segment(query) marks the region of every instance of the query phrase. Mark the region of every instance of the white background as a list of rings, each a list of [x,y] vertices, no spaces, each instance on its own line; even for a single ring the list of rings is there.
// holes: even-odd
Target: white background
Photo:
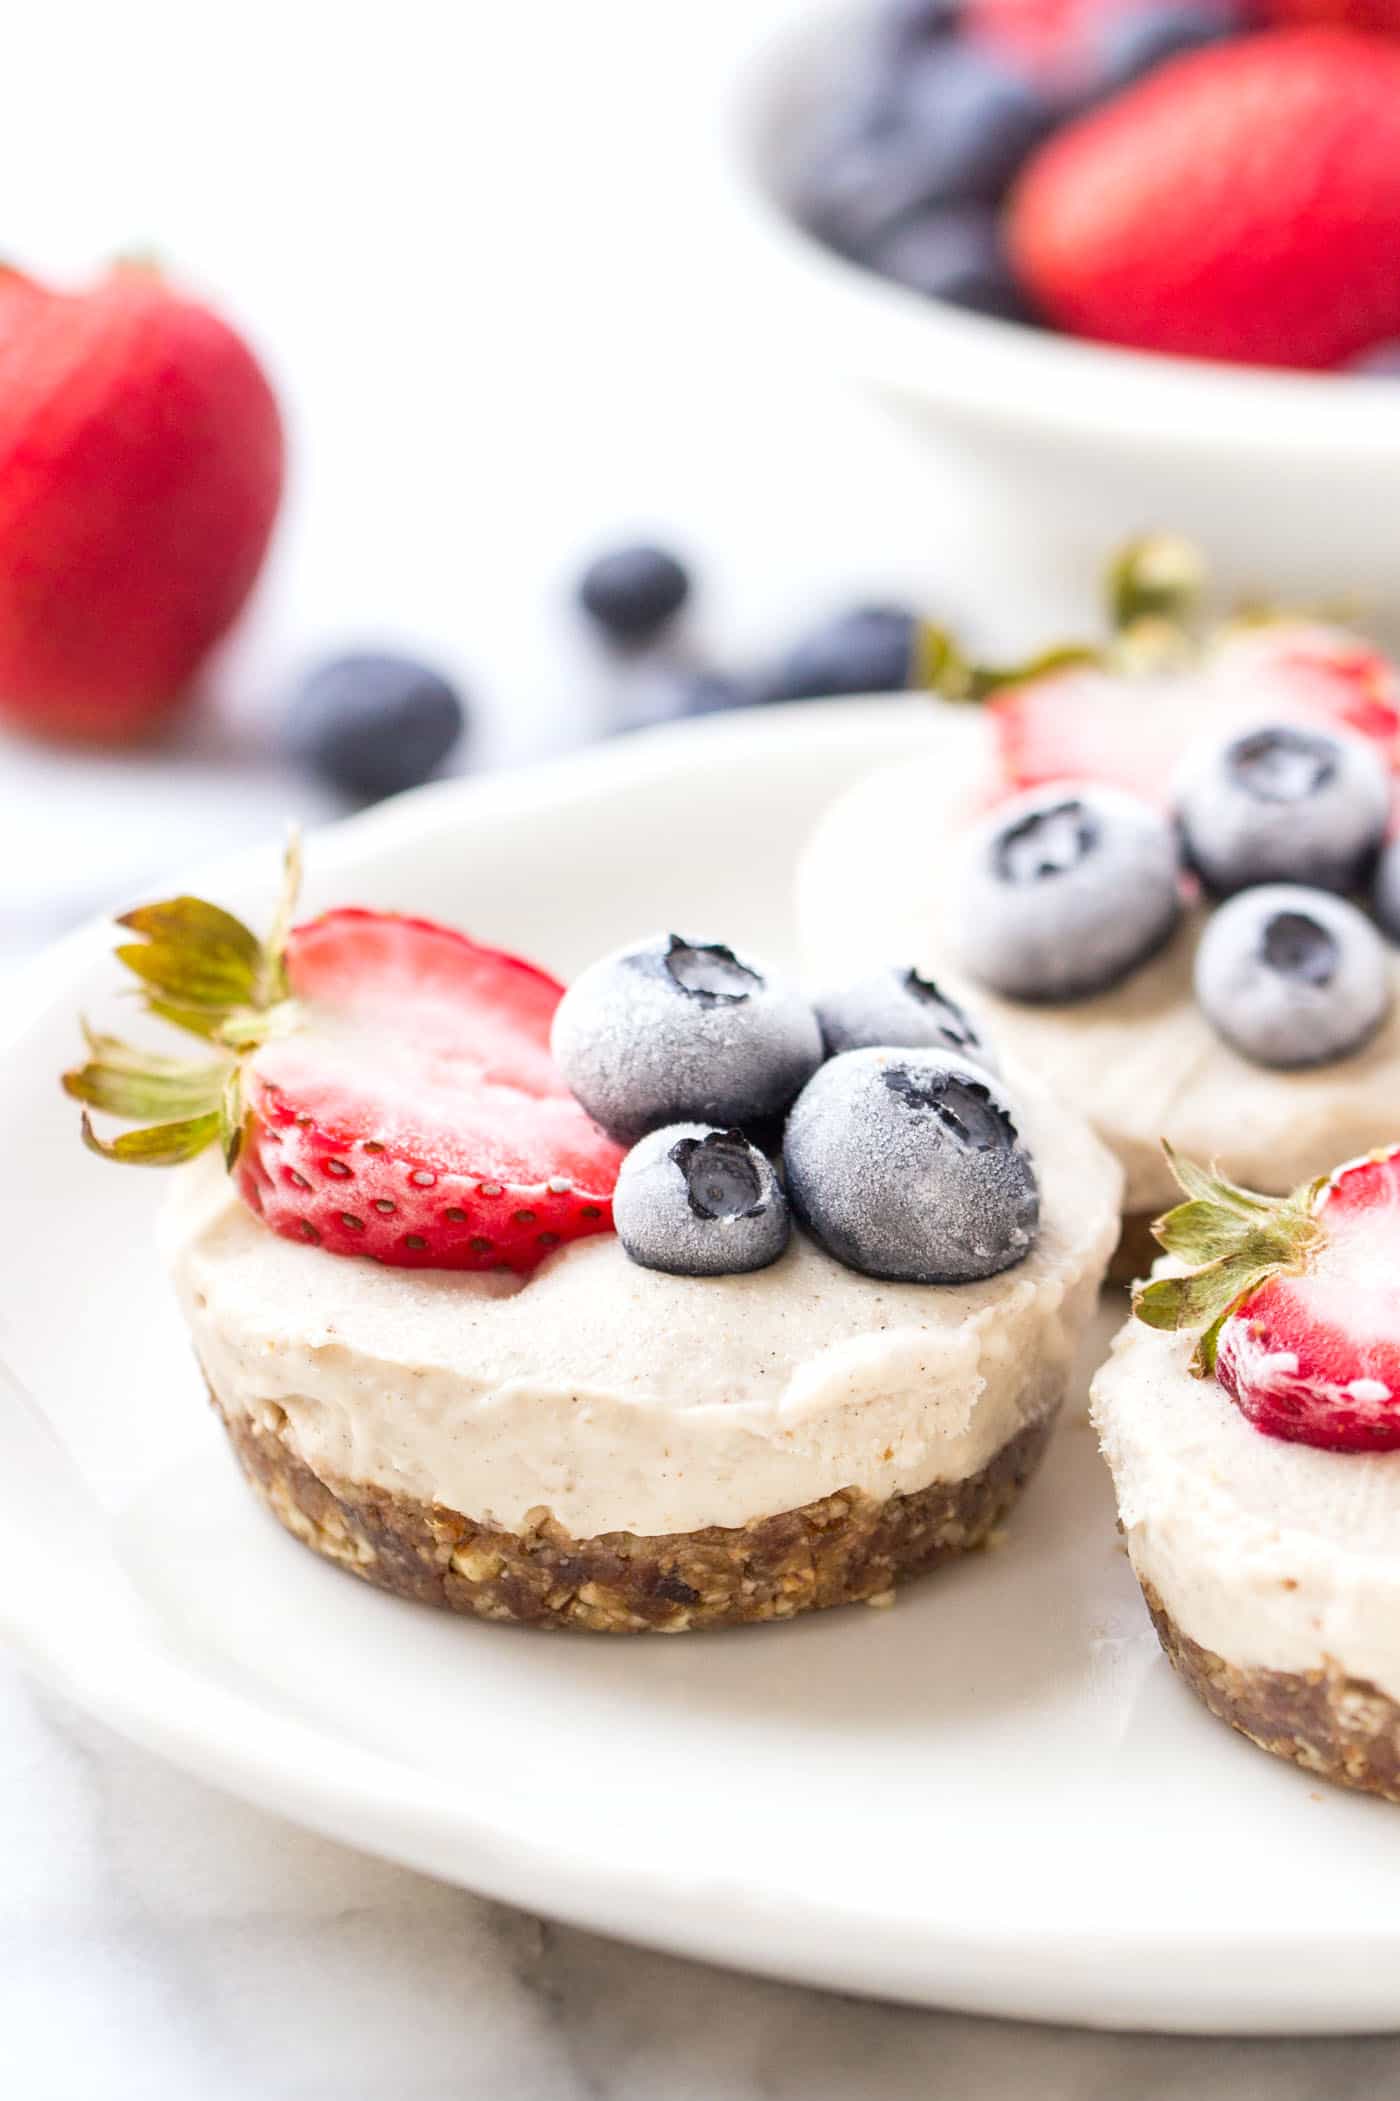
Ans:
[[[969,569],[964,521],[931,456],[886,411],[836,380],[823,342],[795,336],[726,213],[722,116],[746,55],[783,0],[465,0],[465,4],[185,6],[126,1],[19,11],[9,26],[7,119],[0,132],[0,254],[61,282],[80,284],[106,256],[142,247],[222,304],[263,353],[289,413],[292,469],[287,506],[254,612],[211,674],[219,705],[180,738],[179,762],[86,762],[0,746],[0,944],[14,949],[214,846],[273,829],[290,803],[315,813],[316,798],[265,773],[268,734],[296,670],[323,649],[386,641],[439,658],[480,701],[469,763],[510,762],[588,736],[607,715],[611,674],[582,639],[569,595],[581,559],[619,534],[655,532],[692,556],[702,585],[691,632],[696,646],[744,664],[847,601],[894,592],[967,624],[988,644],[1044,631],[995,562]]]

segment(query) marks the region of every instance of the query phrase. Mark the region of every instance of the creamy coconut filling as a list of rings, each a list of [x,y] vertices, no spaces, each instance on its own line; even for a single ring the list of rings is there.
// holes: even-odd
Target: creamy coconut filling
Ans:
[[[1306,1673],[1333,1664],[1400,1700],[1400,1452],[1369,1455],[1334,1453],[1270,1438],[1252,1426],[1213,1380],[1195,1380],[1187,1369],[1195,1340],[1128,1322],[1092,1385],[1092,1413],[1115,1484],[1120,1515],[1135,1572],[1157,1591],[1169,1615],[1186,1636],[1238,1667]]]
[[[1193,913],[1162,953],[1106,993],[1064,1004],[1034,1005],[1001,999],[952,967],[951,916],[958,909],[953,867],[958,831],[981,814],[991,770],[985,724],[949,711],[927,760],[909,761],[861,781],[828,812],[801,859],[797,897],[806,973],[816,993],[890,960],[913,965],[965,1002],[991,1042],[1090,1120],[1124,1167],[1128,1213],[1163,1210],[1179,1197],[1160,1152],[1163,1134],[1189,1156],[1218,1163],[1234,1180],[1279,1194],[1391,1135],[1400,1092],[1400,997],[1377,1035],[1356,1054],[1307,1071],[1273,1071],[1247,1061],[1223,1042],[1200,1012],[1192,988],[1192,966],[1205,915]],[[1400,992],[1399,958],[1392,965]]]
[[[164,1249],[202,1364],[222,1405],[272,1424],[314,1471],[441,1504],[512,1530],[542,1508],[578,1538],[618,1529],[649,1535],[744,1523],[853,1486],[881,1499],[978,1472],[1013,1434],[1058,1400],[1117,1232],[1120,1174],[1081,1121],[1017,1084],[1022,1126],[1040,1175],[1043,1221],[1035,1249],[1017,1268],[981,1283],[954,1287],[883,1284],[841,1267],[800,1234],[774,1267],[750,1274],[691,1280],[637,1267],[610,1234],[571,1244],[529,1278],[398,1270],[335,1256],[273,1236],[241,1204],[214,1160],[181,1170],[163,1222]]]

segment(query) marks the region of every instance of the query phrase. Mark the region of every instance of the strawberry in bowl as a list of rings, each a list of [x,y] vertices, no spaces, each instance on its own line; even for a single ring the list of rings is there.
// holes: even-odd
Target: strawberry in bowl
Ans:
[[[1380,0],[854,0],[843,10],[805,10],[734,67],[730,167],[774,330],[798,369],[824,363],[873,391],[903,422],[911,460],[927,462],[927,517],[941,519],[970,602],[991,609],[1008,555],[1052,603],[1102,544],[1165,518],[1211,544],[1233,587],[1389,599],[1400,558],[1400,428],[1390,399],[1400,365],[1393,87],[1400,42]]]
[[[1170,1159],[1185,1199],[1156,1223],[1164,1258],[1134,1296],[1134,1312],[1092,1385],[1092,1413],[1115,1484],[1129,1554],[1167,1657],[1210,1710],[1263,1748],[1340,1783],[1400,1801],[1400,1578],[1394,1560],[1400,1503],[1400,1146],[1391,1144],[1348,1162],[1281,1199],[1263,1197],[1189,1161]]]
[[[1117,1230],[1119,1171],[1084,1123],[999,1062],[973,1018],[909,972],[816,1010],[797,987],[747,950],[673,930],[626,943],[564,986],[534,964],[430,920],[350,905],[297,923],[295,852],[266,938],[217,905],[184,895],[127,913],[119,953],[152,1019],[195,1040],[189,1055],[88,1029],[86,1060],[64,1076],[88,1145],[106,1161],[174,1170],[160,1238],[206,1384],[249,1482],[279,1521],[311,1549],[382,1588],[477,1617],[610,1632],[668,1631],[777,1619],[829,1604],[888,1599],[895,1585],[980,1544],[1011,1507],[1044,1451]]]
[[[933,0],[886,0],[866,10],[840,70],[799,129],[785,186],[791,212],[826,248],[908,291],[972,312],[1148,352],[1314,371],[1358,364],[1400,338],[1395,246],[1400,233],[1400,45],[1393,20],[1355,0]]]

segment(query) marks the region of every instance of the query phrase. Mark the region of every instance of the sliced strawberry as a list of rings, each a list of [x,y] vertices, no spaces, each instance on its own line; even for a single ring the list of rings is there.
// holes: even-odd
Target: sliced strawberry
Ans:
[[[1236,690],[1252,707],[1295,708],[1374,739],[1391,765],[1400,762],[1400,676],[1393,662],[1376,648],[1344,630],[1301,622],[1281,621],[1235,630],[1222,641],[1212,662],[1217,682]]]
[[[1113,784],[1157,802],[1163,799],[1168,778],[1192,730],[1207,726],[1213,718],[1208,702],[1181,690],[1180,681],[1129,679],[1092,666],[1078,666],[998,692],[987,704],[1002,784],[1008,792],[1070,779]]]
[[[610,1197],[623,1151],[599,1131],[569,1092],[548,1054],[549,1027],[563,986],[529,964],[427,921],[345,909],[292,931],[285,957],[290,988],[302,1011],[296,1032],[267,1043],[250,1058],[243,1082],[249,1123],[237,1170],[243,1196],[274,1230],[342,1253],[366,1255],[397,1266],[528,1271],[560,1243],[611,1227]]]
[[[327,1249],[405,1267],[528,1272],[563,1242],[611,1229],[611,1196],[623,1151],[594,1125],[564,1084],[549,1053],[549,1027],[564,988],[536,967],[426,920],[350,909],[330,913],[264,945],[236,920],[196,900],[178,899],[131,914],[126,923],[144,939],[119,952],[143,983],[150,1010],[228,1049],[208,1063],[190,1064],[137,1052],[109,1038],[89,1037],[90,1062],[64,1077],[67,1090],[88,1105],[130,1118],[160,1114],[175,1119],[104,1142],[84,1123],[87,1140],[108,1157],[167,1165],[222,1141],[243,1197],[274,1231]]]
[[[1262,1198],[1174,1158],[1173,1165],[1189,1198],[1154,1228],[1166,1249],[1198,1266],[1140,1287],[1134,1309],[1151,1326],[1202,1330],[1193,1370],[1214,1376],[1250,1421],[1266,1435],[1340,1452],[1400,1449],[1400,1144],[1353,1162],[1285,1199]]]
[[[1270,1436],[1336,1451],[1373,1451],[1400,1448],[1400,1151],[1399,1147],[1340,1169],[1319,1195],[1313,1213],[1323,1230],[1300,1272],[1279,1274],[1240,1301],[1221,1328],[1217,1351],[1216,1378],[1253,1424]]]
[[[1316,721],[1350,728],[1374,740],[1393,766],[1400,732],[1400,699],[1395,668],[1384,656],[1348,635],[1322,627],[1284,622],[1236,631],[1199,665],[1183,672],[1132,677],[1094,666],[1074,666],[998,692],[988,703],[1001,779],[1008,792],[1068,779],[1108,782],[1160,803],[1167,799],[1178,760],[1195,740],[1259,719]]]

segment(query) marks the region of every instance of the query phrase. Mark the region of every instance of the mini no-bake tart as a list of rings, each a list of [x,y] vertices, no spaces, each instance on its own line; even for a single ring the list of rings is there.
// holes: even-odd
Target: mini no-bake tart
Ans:
[[[1400,959],[1400,847],[1385,847],[1399,720],[1394,672],[1372,649],[1334,630],[1287,620],[1226,630],[1186,662],[1155,618],[1128,631],[1118,654],[1131,660],[1143,626],[1154,629],[1155,668],[1129,671],[1122,661],[1055,663],[972,708],[947,705],[927,756],[860,781],[827,813],[801,860],[797,895],[806,966],[817,982],[897,955],[960,1000],[971,996],[1004,1051],[1088,1117],[1126,1172],[1122,1275],[1150,1261],[1147,1223],[1173,1196],[1158,1141],[1164,1133],[1186,1154],[1218,1160],[1229,1174],[1278,1194],[1390,1131],[1400,1082]]]
[[[1210,1710],[1264,1748],[1328,1779],[1400,1801],[1400,1146],[1356,1159],[1284,1200],[1263,1199],[1200,1169],[1176,1163],[1187,1199],[1158,1223],[1166,1255],[1092,1384],[1092,1412],[1111,1472],[1132,1563],[1167,1656]]]
[[[215,907],[182,898],[129,915],[124,957],[156,1015],[205,1039],[199,1059],[154,1056],[98,1034],[66,1086],[91,1109],[162,1121],[92,1144],[113,1158],[179,1166],[161,1238],[210,1392],[249,1480],[282,1523],[311,1548],[382,1588],[485,1618],[612,1631],[671,1631],[777,1618],[815,1607],[887,1598],[897,1583],[980,1544],[1010,1507],[1043,1451],[1117,1231],[1120,1174],[1085,1124],[1032,1085],[1001,1077],[968,1017],[895,986],[877,1018],[857,999],[845,1008],[846,1049],[829,1056],[821,1018],[779,975],[721,945],[661,936],[602,959],[568,993],[545,973],[430,922],[352,909],[292,927],[290,901],[267,944]]]

